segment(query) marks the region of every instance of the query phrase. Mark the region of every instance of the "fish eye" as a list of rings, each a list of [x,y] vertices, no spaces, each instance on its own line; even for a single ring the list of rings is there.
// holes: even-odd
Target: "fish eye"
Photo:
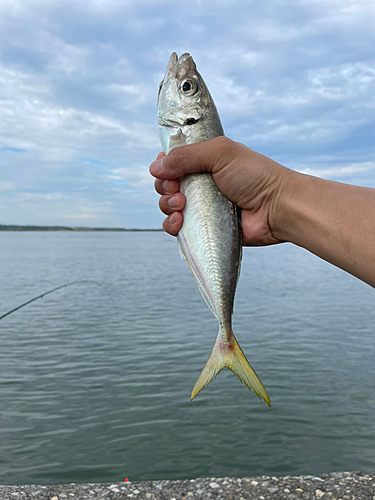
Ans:
[[[192,96],[193,95],[197,92],[198,88],[198,86],[196,82],[194,80],[190,79],[186,79],[181,83],[180,88],[181,92],[186,95],[188,96]]]

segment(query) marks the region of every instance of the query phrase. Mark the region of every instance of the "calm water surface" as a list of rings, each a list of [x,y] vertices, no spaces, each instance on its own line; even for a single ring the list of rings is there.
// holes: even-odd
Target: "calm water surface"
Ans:
[[[0,238],[0,314],[49,289],[72,280],[94,279],[104,285],[112,295],[116,308],[103,289],[92,284],[76,285],[52,294],[0,321],[0,483],[10,484],[78,482],[165,479],[219,476],[310,474],[343,470],[375,471],[375,290],[303,250],[289,245],[245,250],[234,315],[234,330],[241,345],[263,382],[273,402],[270,409],[225,369],[191,404],[190,393],[217,336],[217,322],[202,299],[186,263],[180,260],[175,240],[162,233],[1,233]]]

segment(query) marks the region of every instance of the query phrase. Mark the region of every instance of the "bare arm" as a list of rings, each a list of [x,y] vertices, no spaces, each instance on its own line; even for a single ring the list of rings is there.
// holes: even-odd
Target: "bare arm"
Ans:
[[[166,158],[162,153],[149,169],[156,178],[155,187],[161,196],[159,204],[162,211],[169,216],[164,222],[163,228],[172,235],[177,235],[183,220],[182,211],[186,200],[180,192],[178,178],[183,174],[207,170],[211,172],[218,187],[226,196],[241,207],[242,227],[244,245],[266,245],[288,241],[302,247],[375,287],[375,189],[349,185],[321,179],[295,172],[248,148],[223,137],[206,142],[173,149]]]
[[[312,252],[323,259],[339,267],[375,288],[375,189],[350,185],[326,180],[294,172],[280,204],[278,210],[275,234]]]

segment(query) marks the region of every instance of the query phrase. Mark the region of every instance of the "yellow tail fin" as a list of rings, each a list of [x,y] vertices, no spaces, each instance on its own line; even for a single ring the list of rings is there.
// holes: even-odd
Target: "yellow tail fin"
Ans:
[[[223,341],[220,329],[213,348],[209,357],[193,389],[191,396],[191,401],[203,389],[211,382],[212,378],[216,376],[224,367],[228,367],[251,391],[251,387],[259,397],[263,399],[271,407],[270,399],[265,388],[246,358],[234,335],[231,335],[231,342],[223,343]]]

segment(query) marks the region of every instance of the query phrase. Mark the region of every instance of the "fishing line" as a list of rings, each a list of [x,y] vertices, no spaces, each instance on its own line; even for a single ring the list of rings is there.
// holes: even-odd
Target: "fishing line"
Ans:
[[[43,297],[59,290],[66,287],[77,284],[90,283],[99,286],[104,289],[111,301],[115,310],[117,317],[118,315],[117,309],[113,299],[106,287],[99,282],[92,280],[79,280],[77,281],[71,282],[61,285],[39,295],[31,299],[11,310],[4,314],[0,316],[0,320],[22,308],[31,303]]]

